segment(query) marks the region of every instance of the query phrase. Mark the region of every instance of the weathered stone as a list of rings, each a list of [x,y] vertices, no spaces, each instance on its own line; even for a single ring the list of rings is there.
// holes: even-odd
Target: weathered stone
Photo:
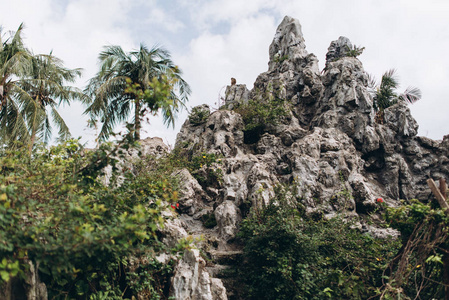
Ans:
[[[212,281],[211,280],[209,274],[206,269],[206,261],[201,257],[198,249],[185,250],[183,257],[176,266],[172,280],[171,290],[170,295],[177,300],[223,300],[227,299],[226,290],[221,282],[221,280],[216,278]]]
[[[147,138],[139,141],[140,145],[140,155],[143,156],[154,156],[155,158],[159,158],[168,153],[169,151],[169,147],[165,144],[161,138],[157,137],[149,137]]]
[[[207,193],[203,191],[203,189],[196,179],[193,177],[187,169],[181,169],[172,174],[173,176],[177,177],[180,183],[178,204],[180,205],[179,210],[191,216],[204,207],[204,201],[209,201]]]
[[[416,135],[418,131],[418,125],[415,119],[411,115],[410,110],[404,101],[401,101],[396,104],[384,110],[384,124],[392,129],[396,133],[398,137],[412,137]]]
[[[270,58],[269,67],[269,71],[275,69],[278,64],[287,59],[293,62],[306,56],[308,54],[305,50],[305,43],[302,32],[300,24],[298,20],[288,16],[286,16],[278,27],[272,43],[271,44],[269,50]]]
[[[340,36],[338,40],[334,41],[332,41],[328,49],[328,51],[326,55],[326,60],[327,62],[331,62],[343,57],[347,56],[347,52],[353,48],[352,44],[348,38],[341,36]]]
[[[432,177],[437,178],[449,178],[449,134],[441,142],[417,136],[417,125],[405,103],[399,103],[385,110],[385,124],[376,124],[372,98],[367,89],[368,77],[359,59],[346,55],[354,48],[348,39],[341,37],[330,45],[324,74],[320,74],[316,57],[306,51],[300,25],[296,20],[286,17],[278,28],[270,48],[269,70],[257,77],[253,89],[247,94],[246,87],[233,85],[229,89],[229,103],[250,99],[254,101],[266,101],[268,97],[279,97],[285,99],[291,112],[281,122],[267,126],[254,143],[245,144],[243,134],[245,127],[242,117],[232,110],[220,110],[211,114],[205,123],[197,124],[185,123],[177,137],[176,146],[188,151],[192,156],[204,153],[213,153],[221,156],[223,175],[219,185],[204,187],[189,183],[193,179],[184,179],[187,185],[179,200],[183,207],[180,218],[185,231],[196,235],[205,234],[204,249],[216,265],[208,266],[211,273],[205,275],[184,271],[179,265],[175,274],[178,290],[182,291],[180,282],[184,282],[185,292],[178,294],[189,298],[201,291],[206,295],[222,295],[217,297],[225,297],[221,283],[209,275],[219,277],[219,272],[234,262],[221,262],[214,253],[230,253],[241,249],[234,241],[241,221],[252,207],[263,207],[273,198],[276,184],[295,184],[298,198],[305,207],[306,213],[319,213],[328,219],[340,213],[359,222],[359,229],[375,237],[384,238],[398,235],[396,231],[375,227],[366,222],[378,208],[377,198],[381,197],[387,206],[396,206],[400,204],[399,200],[412,198],[427,199],[429,194],[425,179]],[[214,215],[218,226],[206,230],[197,219],[205,213]],[[204,282],[201,288],[186,282]],[[232,295],[232,285],[226,287],[228,295]],[[204,195],[212,195],[206,201]]]
[[[224,101],[227,109],[233,109],[241,103],[247,103],[249,96],[249,92],[245,84],[237,84],[235,85],[227,86],[226,88]]]
[[[215,210],[215,217],[217,221],[220,236],[223,241],[226,242],[232,238],[234,238],[238,230],[238,226],[241,220],[240,211],[233,201],[229,200],[225,200],[223,203],[218,206]]]
[[[48,298],[46,285],[42,282],[40,280],[38,272],[38,268],[31,261],[27,260],[25,261],[28,266],[25,270],[23,279],[18,277],[12,278],[7,282],[0,285],[0,299],[9,300],[15,300],[19,299],[30,300],[47,300]]]

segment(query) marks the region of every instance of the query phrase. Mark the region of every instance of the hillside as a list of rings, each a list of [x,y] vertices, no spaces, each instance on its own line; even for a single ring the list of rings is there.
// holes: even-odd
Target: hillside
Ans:
[[[172,206],[162,213],[166,218],[165,225],[157,233],[158,239],[172,249],[180,239],[194,242],[195,246],[183,248],[183,255],[163,253],[156,258],[162,263],[175,262],[164,292],[176,299],[256,299],[257,292],[247,287],[242,270],[256,279],[258,271],[252,272],[248,266],[252,258],[247,251],[253,234],[269,234],[274,227],[264,231],[251,222],[257,220],[270,226],[273,215],[266,215],[268,208],[276,212],[273,216],[286,216],[272,224],[282,227],[292,219],[293,233],[300,228],[306,231],[313,227],[320,242],[294,237],[293,241],[286,239],[282,243],[325,244],[330,241],[339,247],[339,238],[348,238],[345,233],[330,227],[314,227],[324,224],[343,227],[355,241],[369,237],[366,241],[354,244],[341,244],[348,256],[338,258],[347,263],[342,270],[358,257],[349,250],[368,252],[365,262],[382,259],[377,255],[388,248],[363,249],[364,244],[379,247],[392,245],[400,240],[400,232],[387,225],[381,216],[390,208],[400,207],[412,198],[428,204],[433,197],[426,182],[430,179],[449,179],[449,134],[441,142],[417,136],[418,125],[411,115],[406,102],[402,100],[383,110],[380,117],[374,103],[368,75],[357,56],[362,52],[343,36],[330,43],[324,69],[320,70],[316,56],[307,52],[300,24],[295,18],[285,17],[279,26],[270,46],[268,70],[257,77],[252,90],[248,90],[245,84],[232,84],[227,87],[223,107],[212,112],[207,105],[195,107],[177,135],[175,147],[170,154],[167,146],[158,138],[142,140],[141,157],[170,157],[174,159],[184,159],[190,163],[183,168],[176,168],[170,175],[177,179],[179,195],[176,203],[165,203]],[[297,295],[299,299],[319,299],[325,295],[336,298],[336,291],[343,283],[324,289],[314,281],[321,296]],[[361,274],[368,274],[351,265],[353,278],[345,274],[341,276],[343,282],[360,282]],[[370,266],[378,277],[386,276],[382,271],[385,265]],[[273,247],[273,252],[283,253],[278,244],[267,242],[267,248]],[[296,265],[285,261],[285,269],[294,274]],[[333,254],[328,254],[329,264],[325,268],[332,269]],[[400,247],[394,248],[385,258],[392,258]],[[345,283],[351,292],[361,287]],[[304,251],[309,255],[316,250],[300,250],[292,248],[292,252]],[[157,299],[141,293],[138,299]],[[380,289],[383,283],[377,282],[371,285]],[[266,300],[278,297],[266,293]],[[276,289],[287,290],[280,282]],[[306,266],[303,270],[313,270],[313,266]],[[269,277],[269,284],[277,284]],[[265,288],[263,280],[259,289]],[[289,216],[289,210],[296,213]],[[291,233],[287,227],[284,232]]]

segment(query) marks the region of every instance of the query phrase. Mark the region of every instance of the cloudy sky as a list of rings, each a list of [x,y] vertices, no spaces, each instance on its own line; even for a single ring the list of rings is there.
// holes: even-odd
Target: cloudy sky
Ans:
[[[422,100],[410,106],[413,115],[420,125],[419,134],[435,139],[442,139],[443,135],[449,134],[449,95],[445,88],[449,88],[449,0],[443,0],[278,0],[44,0],[0,0],[0,24],[3,28],[3,32],[17,29],[20,23],[25,23],[24,37],[26,45],[36,54],[51,52],[64,61],[67,67],[84,69],[83,76],[77,84],[81,88],[97,71],[97,56],[104,45],[121,45],[126,52],[137,49],[141,42],[150,47],[156,44],[164,46],[171,52],[173,60],[184,72],[184,79],[190,84],[192,91],[188,108],[205,103],[216,109],[219,96],[232,77],[252,88],[257,75],[268,69],[268,49],[278,25],[286,14],[299,19],[309,53],[314,53],[320,61],[320,68],[324,68],[324,57],[330,42],[341,36],[346,36],[356,45],[366,47],[360,58],[367,72],[380,79],[383,72],[392,68],[396,68],[403,90],[408,86],[418,86],[424,95]],[[75,103],[68,107],[61,108],[61,112],[75,137],[82,136],[82,141],[90,145],[95,138],[95,132],[86,129],[87,118],[81,114],[85,108]],[[188,115],[185,111],[179,117],[175,128],[166,129],[158,118],[151,119],[151,124],[146,126],[143,136],[159,136],[173,146],[178,130]]]

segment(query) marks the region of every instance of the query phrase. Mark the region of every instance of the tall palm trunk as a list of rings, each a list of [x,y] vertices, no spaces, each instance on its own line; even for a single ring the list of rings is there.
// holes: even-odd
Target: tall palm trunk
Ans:
[[[37,111],[40,109],[41,105],[41,101],[39,97],[40,96],[36,96],[36,100],[35,102],[36,108],[36,113],[34,114],[34,118],[32,124],[32,131],[29,146],[29,153],[31,154],[33,147],[35,143],[37,132],[37,124],[36,120],[38,112],[37,114]]]
[[[141,107],[140,99],[136,98],[135,101],[135,112],[134,137],[135,141],[140,140],[141,121],[140,118],[140,105]]]
[[[0,85],[0,96],[1,102],[0,107],[0,111],[4,108],[2,107],[6,107],[7,103],[5,102],[7,101],[6,98],[4,91],[4,85],[2,85],[4,84]]]

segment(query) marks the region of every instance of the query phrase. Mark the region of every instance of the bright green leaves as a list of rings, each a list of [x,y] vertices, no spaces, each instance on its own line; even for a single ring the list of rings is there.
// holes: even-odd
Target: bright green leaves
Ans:
[[[381,240],[360,232],[351,221],[338,217],[329,220],[306,215],[303,209],[302,200],[297,194],[294,186],[277,186],[275,190],[275,196],[266,207],[257,209],[253,206],[249,215],[241,224],[240,238],[245,243],[243,261],[238,267],[239,280],[244,283],[245,299],[366,299],[376,294],[376,290],[382,286],[382,274],[389,261],[396,253],[400,242],[388,239]]]
[[[125,93],[129,93],[135,96],[135,101],[141,102],[145,104],[151,114],[156,114],[159,109],[165,106],[169,105],[173,105],[174,103],[170,98],[170,96],[176,83],[177,78],[170,78],[163,74],[159,79],[154,76],[148,83],[148,88],[144,89],[141,85],[137,83],[133,83],[130,78],[126,78],[126,86]],[[148,111],[146,111],[145,106],[142,106],[142,110],[139,112],[142,118]]]
[[[423,203],[415,199],[412,199],[395,208],[388,208],[387,213],[387,220],[392,227],[400,231],[404,246],[402,250],[390,265],[392,273],[388,288],[384,288],[384,293],[393,297],[397,291],[402,291],[405,295],[412,296],[419,294],[422,299],[440,299],[444,298],[444,288],[443,281],[445,269],[448,267],[447,255],[449,246],[448,238],[449,226],[449,215],[435,203]]]
[[[5,282],[9,281],[9,279],[15,276],[19,273],[20,269],[19,266],[19,262],[20,261],[16,260],[12,262],[9,260],[5,258],[3,258],[0,263],[0,278]]]
[[[198,181],[203,187],[218,187],[221,185],[223,178],[223,173],[221,168],[222,160],[219,156],[213,153],[202,153],[199,155],[193,156],[191,161],[189,162],[187,166],[190,172]]]
[[[86,151],[74,140],[48,149],[36,148],[31,157],[26,149],[0,149],[0,241],[0,282],[7,281],[26,269],[27,259],[37,264],[51,296],[62,291],[71,297],[86,296],[99,289],[100,280],[114,285],[114,272],[124,272],[123,265],[115,270],[105,270],[103,266],[126,260],[130,256],[138,257],[148,251],[155,253],[164,247],[156,239],[156,231],[163,226],[164,220],[161,213],[163,209],[162,201],[170,202],[177,201],[177,193],[170,178],[157,176],[148,169],[136,167],[130,162],[125,163],[135,169],[132,171],[117,167],[118,146],[105,145],[96,150]],[[102,181],[103,168],[108,164],[113,167],[109,186],[105,186]],[[119,185],[119,176],[126,177]]]
[[[174,125],[177,112],[184,106],[190,92],[190,86],[181,78],[182,72],[172,61],[168,51],[160,47],[154,47],[149,49],[142,44],[138,51],[125,52],[120,46],[108,46],[100,53],[99,58],[101,66],[99,72],[90,81],[85,91],[92,96],[92,101],[86,101],[89,106],[86,111],[94,119],[100,118],[102,125],[99,136],[99,140],[105,140],[112,134],[115,126],[127,120],[129,116],[133,111],[133,121],[126,127],[133,133],[135,141],[140,139],[141,121],[146,114],[156,115],[160,110],[164,121],[167,125]]]
[[[240,103],[234,110],[241,115],[245,124],[245,131],[244,142],[250,144],[256,142],[267,127],[267,126],[279,124],[283,119],[288,117],[289,113],[288,104],[282,96],[282,87],[278,87],[274,88],[272,85],[268,85],[266,93],[260,93],[260,97],[255,99],[248,99],[248,102]]]

